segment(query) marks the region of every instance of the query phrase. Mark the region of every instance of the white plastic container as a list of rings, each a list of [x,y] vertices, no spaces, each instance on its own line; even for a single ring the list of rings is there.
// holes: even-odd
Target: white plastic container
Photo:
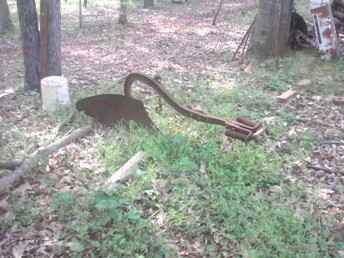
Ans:
[[[311,10],[314,9],[324,6],[328,5],[329,4],[329,0],[311,0],[310,3]]]
[[[57,111],[59,108],[68,106],[71,104],[69,92],[68,82],[66,78],[61,76],[50,76],[42,79],[41,82],[42,107],[44,111],[52,112]]]
[[[311,13],[312,13],[317,46],[320,52],[324,57],[329,59],[336,56],[337,52],[337,35],[335,27],[333,15],[332,16],[331,4],[329,0],[311,0],[310,6],[311,8]]]

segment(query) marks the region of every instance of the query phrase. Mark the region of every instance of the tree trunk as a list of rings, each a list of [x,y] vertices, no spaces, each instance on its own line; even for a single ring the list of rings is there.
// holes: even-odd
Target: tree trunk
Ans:
[[[144,0],[144,8],[150,8],[154,7],[154,0]]]
[[[127,24],[128,23],[127,16],[127,0],[120,0],[120,13],[118,22],[123,25]]]
[[[4,33],[12,29],[12,23],[10,18],[10,14],[8,5],[7,0],[0,0],[0,34]]]
[[[40,20],[41,24],[40,28],[41,28],[40,34],[41,38],[41,79],[47,76],[56,75],[62,75],[61,60],[61,11],[60,0],[41,0],[41,18]]]
[[[40,47],[38,25],[36,7],[34,0],[17,0],[17,4],[18,14],[21,32],[25,71],[24,86],[25,91],[40,91]]]
[[[254,55],[260,57],[265,57],[272,56],[276,57],[281,55],[287,48],[290,28],[292,5],[293,0],[259,0],[259,8],[254,29],[254,32],[250,44],[250,52]]]

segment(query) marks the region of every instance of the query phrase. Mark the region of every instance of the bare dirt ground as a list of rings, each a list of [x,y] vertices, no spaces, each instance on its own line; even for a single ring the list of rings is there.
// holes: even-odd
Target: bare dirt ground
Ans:
[[[217,6],[217,1],[192,1],[184,5],[176,5],[165,3],[153,10],[131,9],[128,15],[130,25],[124,27],[117,24],[118,11],[106,8],[97,19],[89,18],[81,31],[77,27],[77,12],[69,12],[63,15],[64,32],[63,37],[63,73],[69,80],[73,95],[79,96],[81,89],[91,93],[97,92],[97,87],[106,84],[111,88],[120,79],[131,72],[138,71],[152,75],[174,73],[186,87],[191,86],[193,80],[211,77],[215,74],[222,74],[222,79],[231,78],[238,70],[237,64],[231,63],[231,56],[249,24],[242,25],[242,20],[236,23],[234,17],[232,22],[224,22],[224,18],[242,13],[239,19],[245,19],[244,14],[255,8],[255,0],[237,1],[226,3],[215,27],[211,25],[214,11]],[[344,107],[333,106],[331,98],[319,97],[315,94],[306,93],[290,102],[286,109],[298,114],[300,119],[290,128],[289,133],[280,143],[286,151],[289,138],[306,127],[316,131],[321,143],[314,148],[310,157],[297,164],[288,164],[290,180],[303,181],[311,192],[318,191],[318,198],[323,199],[325,205],[320,208],[321,212],[330,214],[337,219],[339,234],[344,234],[344,229],[339,227],[344,223],[344,145],[343,137],[344,127]],[[23,69],[19,36],[0,37],[0,95],[12,89],[16,92],[0,98],[0,151],[2,160],[18,159],[53,139],[57,122],[42,112],[39,96],[24,96],[22,89]],[[43,185],[41,181],[31,179],[15,191],[35,196],[43,206],[53,191],[82,186],[87,179],[87,174],[83,177],[75,177],[68,171],[94,171],[101,174],[101,167],[97,160],[98,152],[94,149],[95,141],[92,136],[70,145],[57,153],[50,161],[48,168],[41,168],[46,172],[54,170],[54,174],[46,184],[54,186],[54,190]],[[26,232],[14,228],[0,236],[0,257],[14,256],[24,250],[30,257],[51,257],[59,251],[55,249],[59,246],[58,233],[63,229],[63,225],[56,224],[53,218],[42,218],[41,223],[28,226]],[[0,196],[0,216],[12,216],[5,205],[9,195]],[[95,137],[99,137],[104,132],[99,132]]]

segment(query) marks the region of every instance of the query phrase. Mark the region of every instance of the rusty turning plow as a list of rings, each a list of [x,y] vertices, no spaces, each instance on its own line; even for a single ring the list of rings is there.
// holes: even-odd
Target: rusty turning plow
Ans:
[[[93,96],[82,99],[77,102],[76,106],[78,110],[83,112],[92,117],[102,124],[109,126],[118,123],[128,124],[131,120],[147,128],[156,128],[149,116],[144,106],[143,102],[132,97],[132,84],[137,81],[149,86],[171,106],[180,114],[198,121],[211,124],[220,125],[225,127],[225,135],[232,138],[239,139],[246,142],[256,138],[256,137],[264,132],[264,127],[259,123],[255,123],[245,118],[241,117],[234,120],[225,119],[209,115],[199,111],[187,108],[177,103],[172,96],[169,95],[163,87],[160,82],[140,73],[132,73],[126,77],[124,85],[124,95],[112,94],[105,94]]]

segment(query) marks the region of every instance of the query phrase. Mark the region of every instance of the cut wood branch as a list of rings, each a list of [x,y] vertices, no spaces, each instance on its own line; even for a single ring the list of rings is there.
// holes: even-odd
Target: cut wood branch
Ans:
[[[137,153],[129,160],[119,169],[106,181],[105,186],[109,188],[113,188],[120,182],[126,181],[127,180],[137,172],[139,163],[144,160],[145,156],[144,152],[141,151]]]
[[[22,164],[13,171],[13,173],[7,176],[0,178],[0,193],[6,191],[23,177],[32,171],[37,168],[41,161],[47,160],[50,155],[57,151],[61,148],[68,145],[74,141],[85,136],[91,132],[92,128],[90,126],[77,129],[67,136],[45,147],[40,148],[31,154],[25,159],[23,160]]]

